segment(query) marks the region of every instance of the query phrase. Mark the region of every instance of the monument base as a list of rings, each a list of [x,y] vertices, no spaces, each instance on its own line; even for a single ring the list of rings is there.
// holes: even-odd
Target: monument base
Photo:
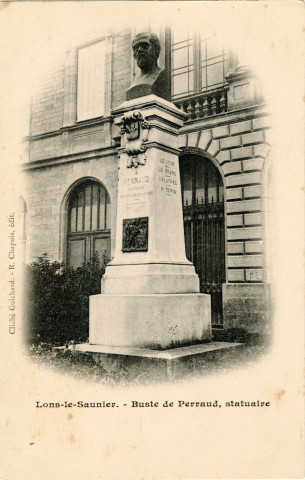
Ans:
[[[84,357],[83,363],[90,359],[96,366],[101,367],[101,377],[111,379],[115,382],[128,382],[147,383],[174,380],[195,375],[203,375],[219,369],[222,364],[226,368],[231,364],[236,365],[237,351],[239,358],[242,362],[242,354],[245,349],[244,345],[239,343],[217,342],[211,342],[164,350],[143,349],[128,347],[116,347],[85,344],[71,345],[67,347],[53,347],[57,355],[63,354],[66,361],[67,354],[79,360]]]
[[[102,294],[180,294],[199,293],[199,278],[192,264],[178,265],[166,263],[162,264],[124,265],[116,265],[112,263],[107,266],[104,276],[102,279]]]
[[[134,347],[156,349],[165,349],[207,341],[211,341],[210,302],[210,295],[195,293],[193,294],[103,294],[91,296],[90,303],[89,344],[125,347]]]

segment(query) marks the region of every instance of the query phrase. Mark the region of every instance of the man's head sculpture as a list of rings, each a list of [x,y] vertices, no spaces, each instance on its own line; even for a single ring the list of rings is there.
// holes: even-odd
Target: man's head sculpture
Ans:
[[[161,48],[160,43],[158,38],[155,34],[151,33],[139,33],[134,39],[132,43],[133,53],[135,59],[137,64],[140,69],[142,74],[152,73],[151,72],[158,68],[157,62],[160,52]]]
[[[169,77],[166,71],[161,69],[158,65],[158,60],[161,48],[159,40],[155,34],[147,32],[144,32],[136,35],[132,43],[133,55],[140,70],[140,72],[135,79],[131,86],[127,91],[126,95],[126,99],[129,100],[151,94],[154,94],[169,100],[170,98],[170,88]]]

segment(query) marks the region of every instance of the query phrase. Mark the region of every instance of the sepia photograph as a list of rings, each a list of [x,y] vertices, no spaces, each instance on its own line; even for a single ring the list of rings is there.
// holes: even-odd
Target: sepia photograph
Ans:
[[[304,11],[301,2],[203,2],[2,2],[0,16],[6,34],[2,41],[1,137],[3,209],[2,338],[3,409],[1,479],[31,480],[140,479],[184,480],[214,478],[302,478],[304,474],[304,404],[303,381],[304,335]]]

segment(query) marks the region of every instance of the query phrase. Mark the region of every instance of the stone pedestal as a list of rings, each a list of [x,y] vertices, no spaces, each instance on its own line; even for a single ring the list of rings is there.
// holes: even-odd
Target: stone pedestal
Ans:
[[[90,343],[126,347],[140,347],[154,349],[162,349],[184,345],[188,345],[210,339],[209,324],[204,320],[210,318],[210,303],[207,295],[197,294],[131,294],[127,295],[117,294],[94,295],[90,299]]]
[[[90,344],[118,346],[132,346],[150,348],[164,348],[211,340],[210,295],[199,294],[199,280],[192,264],[186,259],[185,250],[177,141],[178,130],[182,126],[185,115],[171,103],[154,95],[147,96],[124,102],[114,113],[116,117],[115,122],[121,127],[122,141],[119,151],[120,156],[116,244],[114,258],[107,267],[102,280],[102,294],[90,297],[90,311],[89,340]]]

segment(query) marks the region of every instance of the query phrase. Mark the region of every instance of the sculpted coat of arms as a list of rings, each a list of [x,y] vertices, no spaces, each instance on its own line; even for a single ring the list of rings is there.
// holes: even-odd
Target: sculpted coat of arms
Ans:
[[[145,165],[146,161],[146,157],[145,153],[147,146],[146,148],[145,142],[147,141],[148,135],[149,124],[144,117],[141,112],[134,110],[136,111],[127,112],[122,116],[123,124],[121,128],[121,135],[125,135],[125,146],[126,152],[128,156],[127,167],[129,168],[133,167],[137,168],[139,165]]]

